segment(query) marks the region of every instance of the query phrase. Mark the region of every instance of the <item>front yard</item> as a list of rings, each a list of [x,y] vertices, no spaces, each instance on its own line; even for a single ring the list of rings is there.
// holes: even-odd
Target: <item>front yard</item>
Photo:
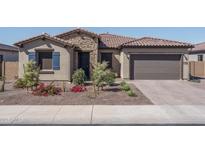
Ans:
[[[86,83],[86,75],[83,69],[78,69],[73,73],[72,78],[72,85],[67,82],[57,82],[53,81],[45,83],[39,80],[39,75],[40,69],[34,61],[29,61],[25,66],[25,72],[23,78],[20,78],[13,83],[5,83],[5,78],[1,82],[1,91],[5,91],[0,94],[0,105],[94,105],[92,104],[99,105],[152,105],[151,101],[147,98],[133,85],[128,84],[124,81],[117,83],[115,79],[116,77],[115,73],[108,69],[108,62],[97,63],[94,67],[92,75],[92,81]]]
[[[113,86],[109,87],[105,87],[103,91],[100,91],[100,93],[96,98],[90,97],[93,95],[93,91],[92,86],[87,86],[87,91],[83,92],[75,93],[71,92],[70,89],[72,85],[71,84],[67,84],[66,86],[68,90],[68,92],[62,92],[61,95],[57,96],[34,96],[30,93],[27,92],[26,89],[17,89],[13,88],[13,83],[6,83],[5,88],[5,92],[0,93],[0,105],[93,105],[91,104],[100,105],[152,105],[152,103],[148,98],[144,96],[142,92],[137,89],[134,85],[130,85],[135,93],[137,97],[132,97],[128,96],[126,92],[122,91],[121,92],[120,85],[117,84]]]

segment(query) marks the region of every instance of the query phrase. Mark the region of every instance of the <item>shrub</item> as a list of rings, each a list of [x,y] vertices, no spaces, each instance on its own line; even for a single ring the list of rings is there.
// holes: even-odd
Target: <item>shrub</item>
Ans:
[[[128,90],[130,91],[127,91],[128,96],[133,97],[137,95],[131,90]]]
[[[105,85],[110,85],[114,83],[115,79],[115,74],[113,72],[112,73],[110,69],[107,69],[108,64],[106,63],[108,62],[104,62],[102,63],[98,63],[94,66],[92,78],[93,83],[94,87],[94,91],[96,91],[95,88],[96,85],[98,92],[101,86],[102,90]]]
[[[131,89],[129,85],[127,83],[122,86],[121,87],[122,90],[125,91],[129,91]]]
[[[39,68],[34,61],[30,61],[25,65],[24,70],[23,80],[25,83],[25,87],[30,88],[31,88],[32,90],[33,86],[37,86],[39,82]]]
[[[110,85],[109,86],[113,84],[115,81],[115,73],[110,71],[111,70],[107,70],[106,73],[104,80],[106,84]]]
[[[121,87],[125,85],[126,84],[128,84],[124,81],[123,80],[120,84]]]
[[[83,69],[79,69],[77,70],[76,70],[72,76],[72,80],[73,84],[77,85],[81,85],[84,84],[86,77],[85,73]]]
[[[46,96],[53,95],[51,96],[57,95],[61,95],[62,89],[58,87],[56,87],[53,83],[53,82],[48,85],[43,84],[45,83],[40,83],[36,88],[36,89],[32,91],[32,94],[35,96]]]
[[[79,92],[83,92],[87,90],[85,86],[79,85],[77,85],[71,88],[71,92],[75,92],[75,93]]]
[[[19,78],[21,79],[17,79],[14,84],[14,87],[17,88],[25,88],[26,86],[26,85],[23,79]]]

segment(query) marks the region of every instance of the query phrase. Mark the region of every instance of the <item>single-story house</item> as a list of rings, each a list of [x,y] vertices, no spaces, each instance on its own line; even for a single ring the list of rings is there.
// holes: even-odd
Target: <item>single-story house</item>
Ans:
[[[148,37],[138,38],[115,35],[106,33],[104,34],[97,34],[81,29],[74,29],[74,30],[60,34],[55,36],[51,36],[47,34],[44,34],[34,37],[15,43],[15,45],[19,47],[19,77],[21,78],[24,73],[24,65],[30,60],[35,60],[40,67],[40,80],[60,80],[71,81],[72,75],[76,69],[80,68],[84,69],[85,73],[89,78],[92,74],[93,66],[98,62],[106,61],[109,63],[109,67],[120,77],[124,79],[140,79],[144,80],[151,79],[160,79],[164,80],[172,79],[176,80],[181,79],[188,79],[189,75],[188,62],[188,48],[194,47],[190,44],[181,42]]]
[[[0,44],[0,76],[4,76],[6,79],[7,80],[15,80],[13,79],[17,78],[18,74],[18,48],[17,48],[13,46],[2,44]]]
[[[189,61],[205,61],[205,42],[202,43],[196,44],[195,44],[194,48],[190,49]]]

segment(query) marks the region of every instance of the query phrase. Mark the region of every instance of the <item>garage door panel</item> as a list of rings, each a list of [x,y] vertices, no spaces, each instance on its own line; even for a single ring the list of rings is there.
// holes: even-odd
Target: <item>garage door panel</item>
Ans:
[[[131,79],[160,79],[158,80],[167,79],[180,79],[180,55],[156,55],[147,54],[145,55],[131,55],[131,65],[130,69],[131,75]]]
[[[159,74],[153,73],[140,73],[142,74],[137,74],[139,75],[135,76],[135,79],[151,80],[166,80],[164,79],[169,80],[178,79],[178,73],[165,73],[167,74],[163,73],[157,73]]]
[[[134,68],[137,69],[138,74],[139,73],[162,73],[164,72],[175,73],[179,66],[178,66],[179,64],[175,62],[173,63],[174,62],[170,62],[162,61],[164,62],[150,61],[149,63],[146,61],[135,61],[134,64]],[[143,68],[142,66],[143,64]]]

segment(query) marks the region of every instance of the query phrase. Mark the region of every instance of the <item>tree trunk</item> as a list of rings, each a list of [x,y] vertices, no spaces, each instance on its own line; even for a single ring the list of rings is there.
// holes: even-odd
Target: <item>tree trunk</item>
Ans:
[[[0,81],[0,92],[4,92],[4,89],[5,81]]]

